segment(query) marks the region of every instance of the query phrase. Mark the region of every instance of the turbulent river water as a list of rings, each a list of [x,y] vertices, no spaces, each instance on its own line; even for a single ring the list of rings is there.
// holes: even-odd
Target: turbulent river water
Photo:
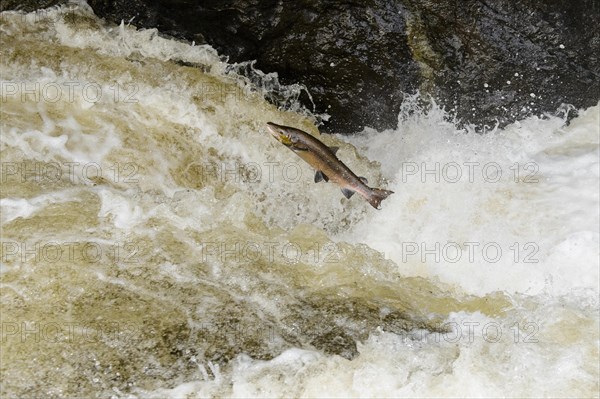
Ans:
[[[313,183],[314,170],[266,133],[265,124],[271,121],[316,133],[311,114],[292,108],[299,87],[277,88],[277,95],[289,99],[285,108],[264,101],[277,85],[274,75],[259,75],[259,85],[239,75],[209,46],[196,46],[161,37],[156,31],[109,25],[98,19],[83,2],[30,14],[7,12],[1,14],[1,269],[1,394],[5,397],[237,397],[393,396],[420,397],[509,396],[593,397],[599,394],[599,105],[582,111],[567,125],[568,105],[554,115],[539,115],[481,134],[460,127],[436,105],[422,109],[418,97],[407,97],[395,130],[379,132],[367,129],[359,136],[320,136],[324,143],[341,147],[337,156],[372,185],[396,191],[376,210],[358,196],[346,200],[334,184]]]

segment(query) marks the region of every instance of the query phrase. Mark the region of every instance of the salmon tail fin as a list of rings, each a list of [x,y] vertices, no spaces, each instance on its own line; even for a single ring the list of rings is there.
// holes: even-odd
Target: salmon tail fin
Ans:
[[[394,193],[393,191],[376,188],[371,189],[371,195],[370,195],[368,200],[369,202],[374,208],[379,209],[380,204],[382,200],[386,199],[388,196]]]

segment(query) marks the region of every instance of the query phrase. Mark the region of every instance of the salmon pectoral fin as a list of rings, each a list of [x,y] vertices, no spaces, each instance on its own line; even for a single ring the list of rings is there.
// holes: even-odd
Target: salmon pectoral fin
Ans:
[[[369,202],[374,208],[379,209],[381,208],[379,208],[381,201],[385,199],[390,195],[394,193],[393,191],[375,188],[371,190],[371,193],[368,199]]]
[[[322,171],[318,170],[317,169],[314,179],[315,183],[322,181],[328,182],[329,180],[329,179]]]
[[[344,195],[347,199],[349,199],[354,195],[355,191],[348,189],[344,188],[341,190]]]
[[[293,144],[288,147],[291,149],[295,152],[308,151],[308,148],[299,144]]]

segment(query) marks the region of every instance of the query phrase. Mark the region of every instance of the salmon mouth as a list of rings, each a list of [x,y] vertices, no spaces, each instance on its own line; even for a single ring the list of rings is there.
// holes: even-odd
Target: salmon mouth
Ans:
[[[270,122],[268,123],[267,124],[267,129],[272,136],[280,142],[285,145],[291,145],[291,141],[281,130],[278,126]]]
[[[279,139],[279,138],[281,134],[276,126],[270,123],[270,122],[268,123],[267,124],[267,129],[272,136]]]

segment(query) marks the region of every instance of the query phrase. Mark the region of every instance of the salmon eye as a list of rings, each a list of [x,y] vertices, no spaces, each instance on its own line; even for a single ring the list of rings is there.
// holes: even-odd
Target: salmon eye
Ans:
[[[288,136],[288,137],[293,144],[294,142],[294,144],[298,142],[298,137],[294,136]]]

